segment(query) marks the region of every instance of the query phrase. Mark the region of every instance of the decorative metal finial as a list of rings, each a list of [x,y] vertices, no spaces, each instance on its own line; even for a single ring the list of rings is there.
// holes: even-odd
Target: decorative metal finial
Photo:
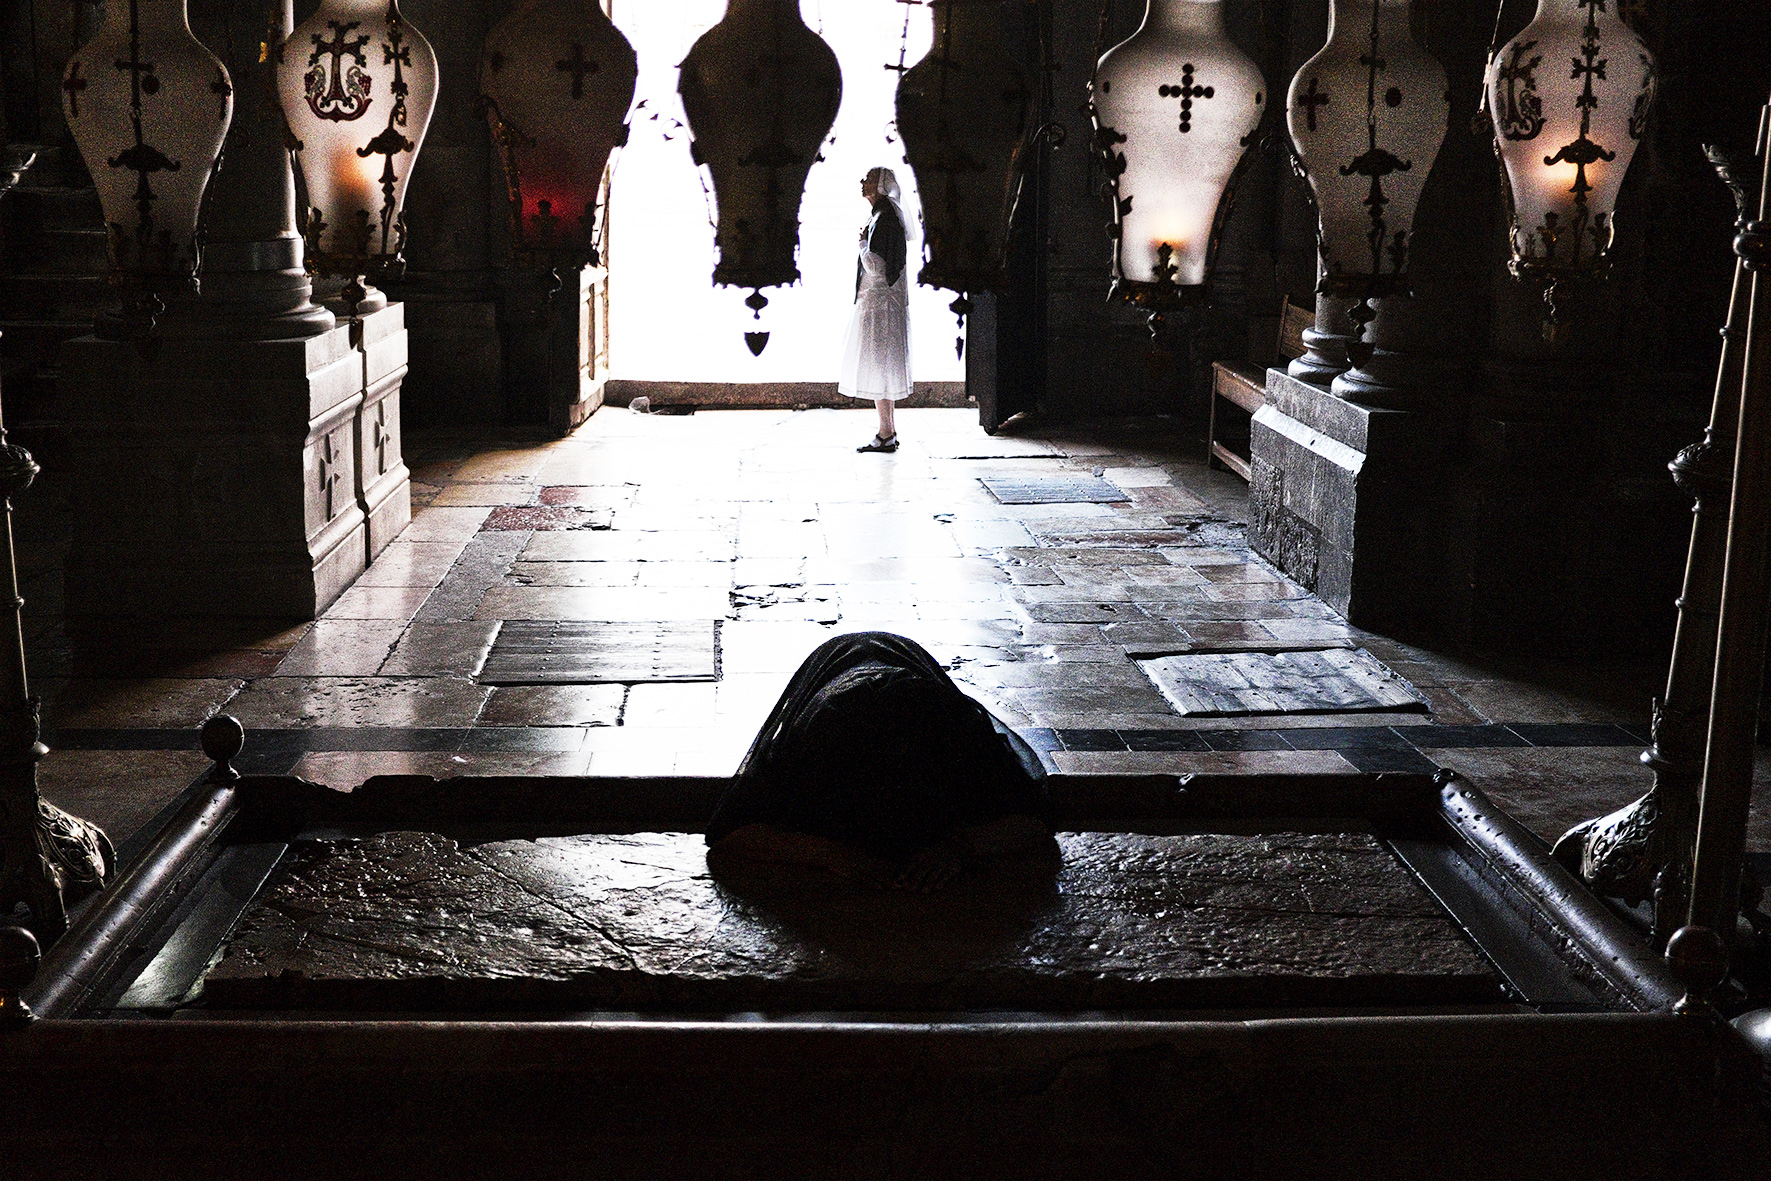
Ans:
[[[240,755],[245,743],[245,732],[241,723],[231,715],[218,714],[204,723],[200,732],[202,751],[216,764],[212,774],[218,781],[227,782],[237,781],[241,774],[230,765]]]
[[[15,926],[0,927],[0,1029],[21,1027],[36,1019],[20,994],[35,978],[41,959],[38,941],[28,929]]]
[[[1711,928],[1687,925],[1675,932],[1667,944],[1665,956],[1675,976],[1685,988],[1686,994],[1674,1007],[1675,1012],[1688,1015],[1705,1015],[1715,1012],[1708,999],[1727,977],[1729,956],[1726,945],[1719,934]]]

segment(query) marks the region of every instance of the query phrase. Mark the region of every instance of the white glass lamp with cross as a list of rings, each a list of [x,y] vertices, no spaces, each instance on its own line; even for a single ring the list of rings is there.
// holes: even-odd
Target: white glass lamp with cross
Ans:
[[[1375,300],[1407,293],[1413,219],[1430,171],[1447,133],[1450,109],[1446,72],[1412,34],[1409,0],[1333,0],[1327,43],[1296,74],[1287,99],[1288,126],[1297,157],[1315,196],[1319,212],[1320,292],[1355,299],[1350,318],[1362,338],[1376,315]],[[1349,354],[1357,365],[1369,358],[1372,345],[1361,339],[1348,343]]]
[[[138,337],[150,331],[167,303],[195,295],[199,257],[198,234],[203,197],[219,157],[233,110],[233,88],[225,67],[189,30],[185,0],[112,0],[96,35],[72,55],[62,79],[63,110],[73,137],[93,177],[106,222],[113,283],[124,288],[122,309],[101,314],[95,327],[99,335],[116,338]]]
[[[1266,86],[1260,68],[1226,35],[1221,0],[1149,0],[1143,24],[1133,36],[1105,53],[1096,68],[1091,100],[1097,150],[1101,152],[1114,187],[1115,215],[1114,294],[1152,310],[1154,329],[1163,310],[1186,299],[1203,297],[1232,183],[1264,111]]]
[[[386,306],[386,298],[367,283],[400,276],[403,266],[405,192],[432,114],[438,83],[437,57],[426,39],[401,16],[396,0],[323,0],[316,12],[296,28],[276,52],[279,100],[291,133],[291,148],[308,197],[304,233],[308,270],[329,279],[347,281],[330,302],[347,315],[365,314]]]
[[[599,264],[597,205],[611,153],[627,140],[627,117],[636,89],[637,61],[634,49],[595,0],[529,0],[488,33],[479,68],[484,107],[504,166],[510,204],[512,256],[548,267]]]
[[[1546,306],[1545,337],[1553,340],[1561,336],[1560,284],[1603,277],[1608,269],[1616,203],[1627,169],[1644,134],[1656,87],[1655,63],[1644,45],[1606,0],[1539,0],[1534,19],[1488,62],[1486,99],[1503,168],[1511,223],[1511,273],[1544,284]]]

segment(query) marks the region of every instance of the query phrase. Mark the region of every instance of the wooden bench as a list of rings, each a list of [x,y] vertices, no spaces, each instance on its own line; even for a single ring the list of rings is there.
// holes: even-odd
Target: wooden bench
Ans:
[[[1214,375],[1208,431],[1208,464],[1214,466],[1221,464],[1246,480],[1250,479],[1250,460],[1247,455],[1239,454],[1219,440],[1219,403],[1226,400],[1251,416],[1264,404],[1265,367],[1214,361]],[[1273,355],[1280,363],[1301,356],[1305,349],[1302,332],[1315,324],[1314,312],[1283,299],[1278,318],[1278,332]]]

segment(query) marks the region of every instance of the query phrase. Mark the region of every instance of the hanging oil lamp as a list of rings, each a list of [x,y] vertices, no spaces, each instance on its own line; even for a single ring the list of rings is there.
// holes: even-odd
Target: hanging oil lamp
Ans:
[[[71,133],[93,177],[105,218],[112,283],[124,289],[123,308],[100,314],[94,331],[111,338],[141,338],[151,331],[167,299],[194,296],[199,265],[198,226],[204,195],[219,158],[233,110],[233,86],[223,63],[191,34],[184,0],[113,0],[96,35],[73,55],[62,77],[63,108]]]
[[[432,114],[438,84],[438,60],[428,41],[401,16],[396,0],[324,0],[316,12],[296,28],[279,49],[276,74],[280,101],[291,135],[291,150],[306,189],[308,208],[304,225],[307,264],[315,274],[347,281],[338,295],[340,310],[351,317],[381,309],[388,301],[369,282],[400,277],[406,229],[402,211],[406,188]]]
[[[1349,315],[1360,338],[1347,346],[1356,365],[1365,363],[1374,345],[1364,339],[1378,299],[1409,293],[1408,269],[1413,220],[1426,180],[1447,132],[1450,105],[1445,71],[1412,34],[1408,0],[1333,0],[1327,44],[1296,73],[1287,99],[1289,133],[1319,209],[1320,292],[1356,299]]]
[[[495,26],[487,36],[480,67],[480,85],[486,113],[504,170],[509,198],[512,255],[516,261],[548,269],[599,264],[597,206],[610,154],[627,140],[627,114],[635,93],[637,66],[634,48],[594,0],[530,0]]]
[[[1560,285],[1566,281],[1601,279],[1608,272],[1616,200],[1629,165],[1646,128],[1656,86],[1655,64],[1643,43],[1604,0],[1539,0],[1534,19],[1488,62],[1486,98],[1504,174],[1509,211],[1512,275],[1545,286],[1545,339],[1560,338]]]
[[[1203,301],[1221,226],[1231,204],[1226,198],[1263,113],[1266,95],[1262,71],[1226,35],[1221,0],[1149,0],[1144,22],[1133,36],[1108,51],[1098,63],[1090,93],[1096,148],[1103,155],[1114,201],[1114,296],[1150,311],[1152,332],[1158,330],[1166,312],[1185,302]]]
[[[1032,91],[1024,70],[1004,51],[998,4],[989,0],[930,0],[933,12],[933,41],[927,56],[902,74],[896,96],[896,124],[916,180],[922,209],[925,262],[918,277],[921,284],[953,290],[957,296],[951,305],[963,329],[970,293],[1005,287],[1009,231],[1032,136]],[[956,351],[963,355],[963,335],[956,341]]]
[[[715,285],[752,288],[745,302],[758,321],[768,301],[760,289],[798,282],[799,209],[807,176],[839,110],[843,82],[835,54],[801,19],[797,0],[730,0],[723,18],[697,40],[680,66],[679,90],[691,133],[693,160],[709,169],[717,212]],[[752,354],[761,355],[770,334],[760,330],[744,334]]]

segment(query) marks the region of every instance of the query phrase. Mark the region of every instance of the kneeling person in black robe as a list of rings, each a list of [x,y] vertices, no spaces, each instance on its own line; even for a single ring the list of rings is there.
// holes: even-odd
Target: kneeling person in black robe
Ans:
[[[1040,761],[1026,743],[958,689],[926,651],[903,637],[877,632],[838,636],[820,647],[803,663],[765,724],[707,826],[708,863],[716,875],[748,863],[791,863],[813,866],[872,887],[929,891],[951,880],[969,862],[1001,856],[1033,854],[1056,858],[1057,846],[1045,819]]]

